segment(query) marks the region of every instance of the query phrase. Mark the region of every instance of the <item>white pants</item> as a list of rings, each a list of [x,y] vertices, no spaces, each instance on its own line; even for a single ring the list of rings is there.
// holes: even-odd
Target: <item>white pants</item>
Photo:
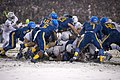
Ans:
[[[3,31],[3,34],[2,34],[4,41],[2,47],[4,47],[8,45],[9,39],[9,35],[11,31],[7,32]]]
[[[57,45],[53,47],[49,48],[47,52],[50,53],[51,52],[56,56],[60,55],[61,53],[65,51],[65,46],[68,41],[60,41],[60,45]]]

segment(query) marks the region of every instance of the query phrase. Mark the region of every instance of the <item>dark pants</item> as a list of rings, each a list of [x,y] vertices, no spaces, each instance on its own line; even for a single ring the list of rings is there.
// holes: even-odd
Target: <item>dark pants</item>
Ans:
[[[10,49],[14,49],[16,46],[16,42],[17,38],[16,33],[15,31],[12,31],[9,36],[10,40],[9,38],[9,44],[5,47],[4,48],[5,51],[8,51]]]
[[[40,51],[44,51],[46,48],[45,33],[46,32],[39,32],[36,38],[35,42],[36,42],[38,46]]]
[[[96,47],[97,47],[98,50],[99,48],[99,55],[103,55],[102,45],[100,43],[95,33],[89,32],[85,33],[85,34],[83,38],[78,45],[78,47],[80,50],[84,48],[86,48],[84,47],[88,45],[87,44],[91,43]]]
[[[109,50],[107,49],[111,47],[109,46],[113,43],[114,43],[120,46],[120,32],[119,32],[116,30],[115,30],[111,32],[103,41],[102,45],[105,50]]]

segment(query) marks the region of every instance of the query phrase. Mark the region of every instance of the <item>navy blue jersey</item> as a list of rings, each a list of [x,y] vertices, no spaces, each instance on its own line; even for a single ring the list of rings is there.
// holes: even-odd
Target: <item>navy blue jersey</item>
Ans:
[[[116,29],[116,28],[114,24],[110,23],[105,23],[104,25],[104,23],[100,25],[103,27],[102,31],[104,35],[107,35],[111,33],[111,31],[117,30]]]
[[[43,33],[44,31],[45,35],[46,36],[44,36],[46,40],[49,39],[49,38],[53,33],[56,29],[56,27],[52,25],[49,25],[45,28],[37,28],[39,27],[35,28],[32,32],[32,38],[34,42],[35,40],[35,39],[38,35],[36,34],[40,33]]]
[[[40,27],[37,27],[33,29],[32,34],[32,41],[34,41],[34,37],[36,33],[37,35],[37,33],[40,29]]]
[[[85,31],[94,31],[92,32],[96,33],[101,30],[102,30],[102,27],[100,25],[91,23],[89,22],[85,22],[83,26],[83,28],[81,32],[81,34],[85,33]]]
[[[47,18],[44,18],[41,23],[40,26],[41,27],[46,28],[48,23],[50,23],[51,20]]]
[[[51,34],[51,32],[56,30],[56,27],[52,25],[49,25],[45,28],[41,28],[39,29],[43,32],[45,32],[45,38],[49,37]]]
[[[60,30],[64,29],[68,29],[69,28],[68,23],[73,24],[73,19],[71,18],[60,18],[58,21],[59,25],[58,29]]]
[[[4,48],[5,51],[9,51],[7,50],[12,49],[16,47],[16,43],[18,43],[16,41],[19,37],[19,40],[24,41],[24,37],[26,34],[26,33],[30,32],[30,28],[28,27],[22,27],[24,28],[20,28],[11,32],[9,36],[9,44],[5,47]]]
[[[16,37],[20,39],[22,42],[24,39],[24,37],[26,33],[30,32],[30,28],[28,27],[22,27],[24,28],[20,28],[16,30],[15,29],[16,35]]]
[[[91,22],[86,22],[83,24],[83,28],[80,33],[81,35],[87,32],[91,32],[96,33],[99,37],[99,39],[102,39],[102,26],[98,25],[100,24],[89,23]]]

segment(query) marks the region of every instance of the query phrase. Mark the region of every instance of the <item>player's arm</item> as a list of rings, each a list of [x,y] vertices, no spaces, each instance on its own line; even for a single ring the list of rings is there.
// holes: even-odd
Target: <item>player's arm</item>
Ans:
[[[87,23],[85,22],[83,25],[83,27],[80,32],[80,36],[81,35],[85,33],[85,27]]]
[[[19,20],[18,19],[15,15],[14,18],[14,22],[13,20],[11,25],[13,26],[17,24],[15,23]]]
[[[48,49],[49,48],[55,46],[56,42],[57,38],[58,40],[56,32],[53,31],[52,34],[52,41],[47,44]]]
[[[35,45],[35,43],[33,42],[29,42],[24,44],[26,48],[27,47],[31,47]]]
[[[57,36],[56,32],[53,31],[52,34],[54,35],[52,37],[54,42],[58,39]]]
[[[68,23],[68,25],[73,31],[76,35],[80,35],[79,34],[78,32],[72,24]]]

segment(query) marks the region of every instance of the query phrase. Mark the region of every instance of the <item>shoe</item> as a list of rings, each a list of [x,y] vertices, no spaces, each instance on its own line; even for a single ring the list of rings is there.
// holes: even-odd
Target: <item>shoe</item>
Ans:
[[[7,58],[9,57],[4,54],[0,54],[0,58]]]
[[[5,54],[5,50],[2,48],[0,48],[1,53],[0,51],[0,53],[4,55]]]
[[[35,59],[31,59],[32,64],[33,63],[37,63],[37,62]]]
[[[110,60],[112,57],[113,56],[109,53],[107,53],[105,54],[106,58],[106,61],[110,61]]]
[[[4,50],[2,49],[4,48],[0,47],[0,51]]]
[[[18,53],[16,59],[20,59],[24,56],[23,55],[22,53]]]
[[[4,49],[3,51],[2,49],[1,54],[3,54],[4,56],[5,53]]]
[[[76,61],[78,58],[74,56],[74,57],[69,60],[72,64],[73,61]]]
[[[79,53],[77,52],[75,52],[73,58],[72,58],[69,60],[72,64],[72,62],[77,60],[78,59]]]
[[[26,60],[29,59],[30,59],[30,57],[29,53],[25,52],[24,55],[24,56]]]
[[[75,60],[72,58],[69,60],[70,62],[71,63]]]

